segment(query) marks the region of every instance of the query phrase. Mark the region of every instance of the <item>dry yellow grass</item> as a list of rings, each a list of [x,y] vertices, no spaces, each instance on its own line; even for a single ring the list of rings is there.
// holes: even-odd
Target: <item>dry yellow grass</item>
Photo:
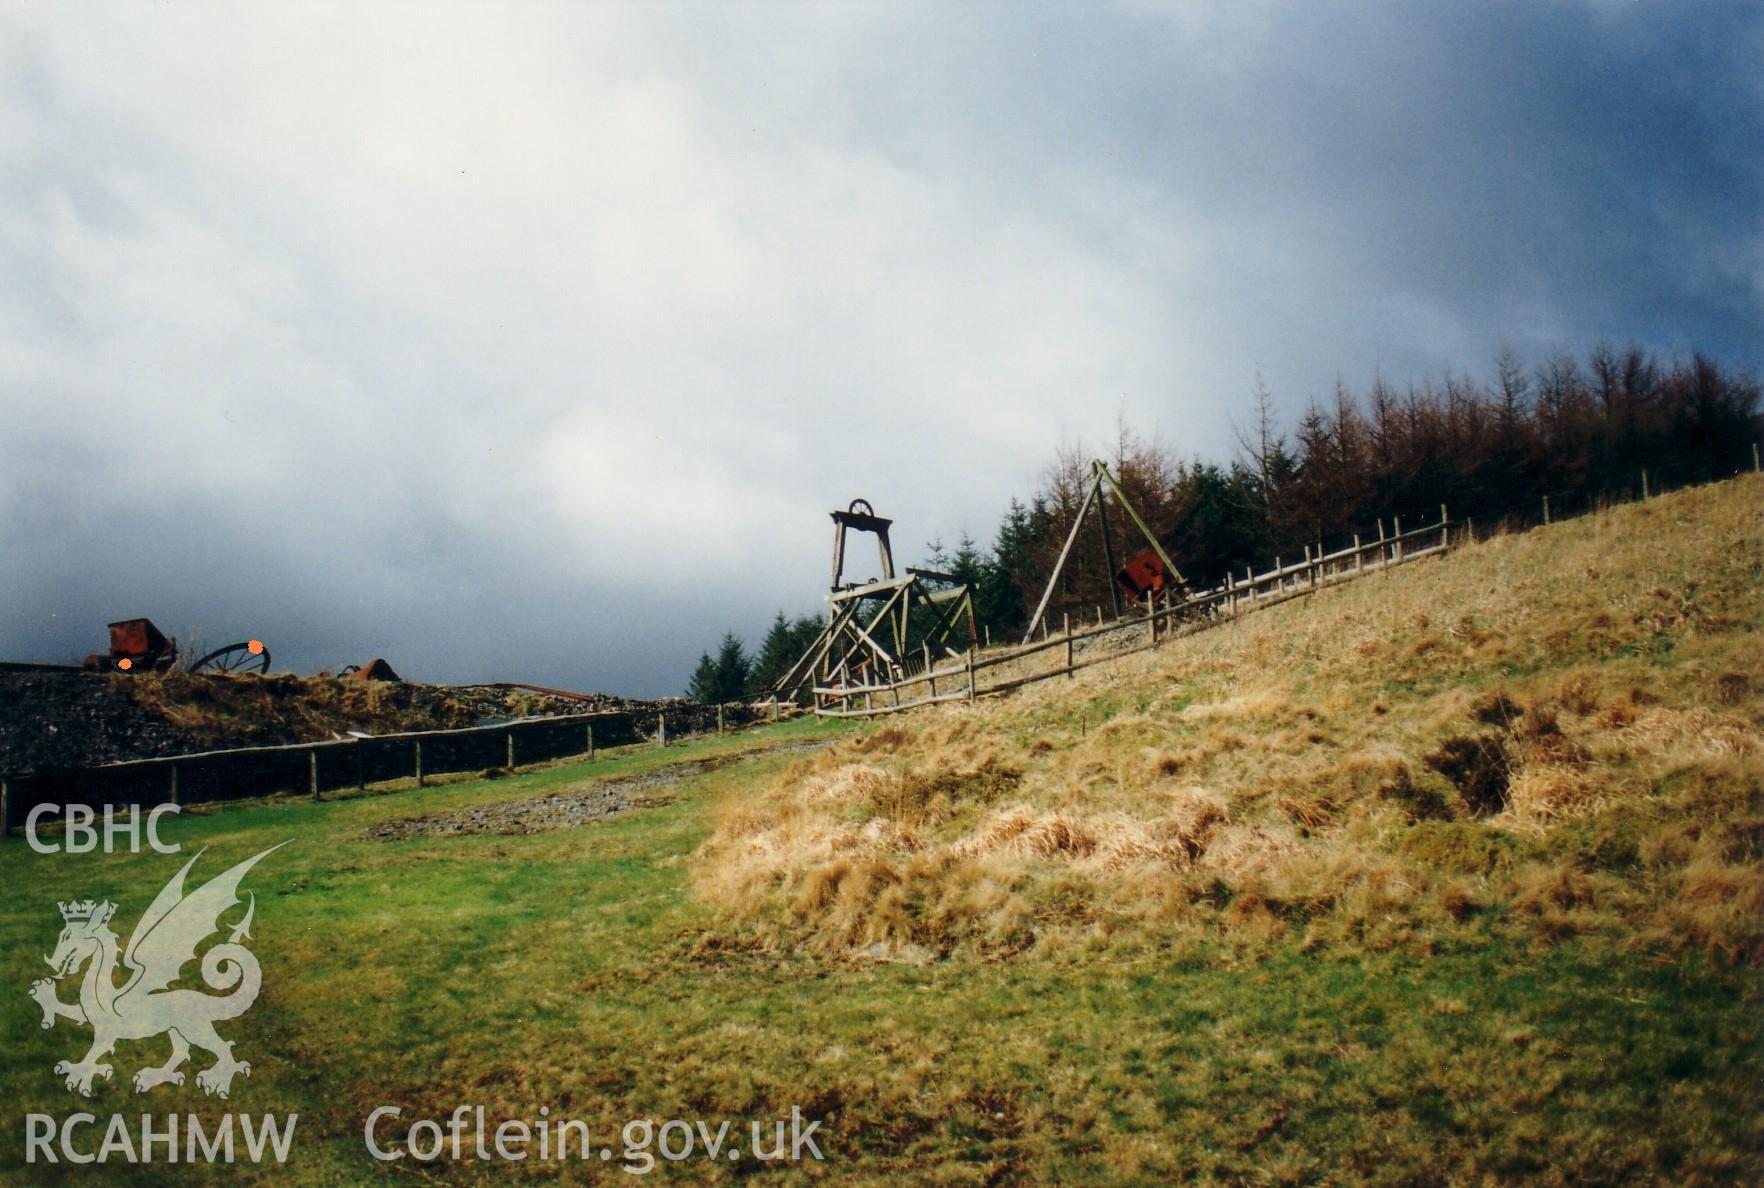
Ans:
[[[1498,537],[1441,559],[1374,576],[994,702],[917,711],[795,765],[770,787],[738,791],[693,861],[694,885],[737,929],[766,944],[832,954],[917,959],[963,952],[1005,955],[1088,942],[1175,944],[1203,937],[1250,945],[1290,936],[1315,945],[1434,947],[1464,929],[1516,930],[1535,944],[1590,933],[1663,951],[1688,946],[1755,963],[1764,957],[1764,480],[1749,476],[1520,535]]]

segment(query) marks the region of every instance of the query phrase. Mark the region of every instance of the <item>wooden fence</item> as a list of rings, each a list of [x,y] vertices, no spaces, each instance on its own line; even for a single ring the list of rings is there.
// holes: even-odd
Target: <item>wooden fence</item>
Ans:
[[[1041,638],[1021,645],[925,657],[897,668],[890,682],[815,686],[815,713],[827,717],[868,717],[939,703],[975,700],[1159,646],[1165,640],[1199,631],[1327,586],[1445,552],[1477,537],[1473,520],[1452,521],[1443,505],[1437,522],[1404,533],[1399,518],[1387,537],[1380,523],[1376,540],[1353,536],[1350,546],[1326,554],[1320,546],[1306,550],[1302,560],[1283,565],[1279,557],[1265,573],[1247,572],[1179,603],[1147,604],[1134,616],[1104,623],[1099,608],[1097,625],[1075,629],[1069,615],[1056,634],[1044,619]],[[1639,470],[1634,484],[1542,497],[1540,507],[1515,505],[1483,518],[1484,531],[1518,530],[1594,513],[1625,502],[1643,501],[1668,491],[1724,481],[1745,473],[1745,469],[1699,466]],[[1055,656],[1051,667],[1032,666],[1024,662],[1049,651]],[[1751,473],[1763,471],[1758,444],[1751,445]]]
[[[1041,638],[1018,646],[946,654],[903,669],[891,682],[814,687],[816,714],[836,718],[882,715],[933,704],[972,700],[1077,671],[1118,657],[1156,648],[1166,640],[1199,631],[1325,587],[1443,553],[1471,535],[1469,522],[1452,522],[1442,506],[1438,522],[1405,532],[1396,520],[1392,533],[1364,542],[1357,535],[1350,546],[1330,553],[1307,548],[1302,560],[1284,565],[1278,557],[1268,571],[1258,574],[1251,570],[1180,602],[1148,602],[1134,616],[1080,628],[1067,616],[1059,632],[1051,631],[1044,619]],[[1047,667],[1025,663],[1043,653],[1053,656]]]
[[[679,706],[657,714],[618,711],[520,719],[486,726],[407,732],[156,757],[85,767],[0,776],[0,837],[20,826],[37,804],[82,804],[93,808],[208,803],[280,793],[308,794],[316,799],[329,790],[363,789],[369,784],[413,778],[420,787],[429,776],[523,765],[579,756],[591,757],[598,749],[685,736],[745,724],[755,716],[748,706]]]

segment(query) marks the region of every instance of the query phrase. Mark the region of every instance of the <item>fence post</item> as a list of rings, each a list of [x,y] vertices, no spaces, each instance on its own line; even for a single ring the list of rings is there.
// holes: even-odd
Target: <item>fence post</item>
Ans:
[[[1449,529],[1448,527],[1449,521],[1447,509],[1447,504],[1441,503],[1441,548],[1444,549],[1448,546],[1449,540],[1448,535]]]
[[[594,757],[595,753],[595,743],[592,723],[586,723],[585,727],[586,755],[591,762]]]
[[[1072,668],[1074,657],[1073,639],[1069,613],[1064,613],[1063,618],[1063,631],[1065,638],[1065,665],[1069,679],[1073,679],[1075,674]]]
[[[1472,545],[1476,543],[1474,534],[1473,517],[1467,517],[1466,522],[1466,533],[1468,543]]]
[[[1648,472],[1645,467],[1641,471],[1642,500],[1646,502],[1649,498],[1649,489]]]
[[[10,834],[11,807],[10,800],[10,789],[8,781],[0,778],[0,839]]]
[[[1157,648],[1159,637],[1157,619],[1152,591],[1147,590],[1145,594],[1145,600],[1150,630],[1150,641],[1153,648]]]
[[[414,769],[415,779],[418,787],[424,786],[425,779],[423,769],[421,739],[413,740],[414,752]]]
[[[724,706],[719,703],[717,707],[717,733],[719,737],[723,735],[725,731],[725,727]]]
[[[990,636],[990,624],[983,625],[985,641],[985,645],[989,650],[992,646]]]
[[[1354,555],[1354,569],[1357,571],[1363,568],[1363,555],[1361,551],[1361,539],[1359,534],[1355,533],[1353,537]]]
[[[175,762],[169,765],[170,770],[169,787],[168,791],[169,803],[176,805],[180,804],[179,777],[178,766]]]
[[[1753,442],[1751,447],[1755,473],[1760,472],[1760,452],[1758,442]]]
[[[967,699],[970,703],[974,701],[976,696],[975,683],[975,649],[971,643],[966,653],[967,679]]]
[[[1402,532],[1400,520],[1400,516],[1393,516],[1392,548],[1393,552],[1393,560],[1401,562],[1403,555]]]
[[[506,768],[512,771],[516,766],[516,752],[515,735],[513,730],[506,732]]]
[[[667,739],[665,719],[665,714],[658,714],[658,733],[657,735],[659,748],[666,748],[667,744]]]
[[[309,773],[311,798],[315,801],[320,800],[319,765],[317,749],[309,750]]]
[[[1543,523],[1546,527],[1551,523],[1550,508],[1550,501],[1548,495],[1544,495],[1542,499],[1542,507]]]

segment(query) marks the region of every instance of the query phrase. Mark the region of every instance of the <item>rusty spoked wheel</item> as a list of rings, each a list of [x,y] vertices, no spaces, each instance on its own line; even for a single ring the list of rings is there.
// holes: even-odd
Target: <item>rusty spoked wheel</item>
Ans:
[[[260,641],[248,641],[228,645],[211,652],[192,663],[187,671],[194,673],[237,674],[260,674],[268,671],[271,661],[270,651]]]

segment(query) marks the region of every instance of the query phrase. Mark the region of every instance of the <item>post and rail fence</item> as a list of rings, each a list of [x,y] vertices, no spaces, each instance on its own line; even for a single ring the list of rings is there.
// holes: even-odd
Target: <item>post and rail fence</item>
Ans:
[[[278,794],[303,794],[318,800],[327,792],[364,790],[370,785],[412,778],[419,787],[434,776],[492,769],[509,769],[562,759],[592,758],[601,750],[638,743],[668,744],[666,740],[737,728],[757,719],[751,707],[681,705],[662,711],[612,711],[525,718],[471,727],[402,732],[142,758],[89,766],[0,775],[0,838],[22,826],[31,810],[41,804],[81,804],[101,812],[104,807],[211,804]]]
[[[21,825],[32,808],[45,803],[115,806],[216,803],[286,792],[313,796],[412,777],[419,786],[432,776],[584,757],[611,747],[739,728],[759,716],[751,706],[681,706],[661,712],[611,711],[524,719],[459,729],[417,731],[134,759],[86,767],[0,775],[0,838]],[[1630,487],[1545,495],[1535,505],[1514,506],[1471,519],[1453,520],[1442,505],[1438,521],[1404,531],[1400,519],[1337,550],[1307,547],[1301,560],[1235,575],[1182,601],[1140,604],[1129,616],[1077,627],[1068,611],[1056,633],[1044,621],[1040,638],[1024,645],[928,654],[901,667],[892,681],[814,687],[814,713],[829,718],[863,718],[937,704],[970,702],[1113,660],[1367,574],[1385,572],[1493,534],[1545,525],[1679,489],[1734,477],[1706,468],[1649,470]],[[1025,672],[1023,662],[1048,651],[1056,654],[1052,667]],[[1760,470],[1755,446],[1750,471]]]
[[[825,717],[867,717],[940,703],[971,701],[1051,678],[1071,674],[1098,663],[1158,647],[1167,640],[1358,576],[1435,555],[1448,548],[1454,527],[1441,508],[1441,521],[1404,532],[1397,522],[1392,531],[1331,553],[1308,549],[1304,560],[1283,565],[1278,558],[1270,570],[1228,576],[1222,584],[1180,602],[1145,601],[1129,616],[1087,627],[1075,627],[1068,613],[1060,630],[1046,632],[1029,644],[1003,647],[983,655],[975,648],[946,655],[888,682],[814,687],[815,713]],[[1055,663],[1048,668],[1022,673],[1021,662],[1043,653],[1055,653]],[[1082,646],[1105,639],[1119,646],[1104,648]],[[987,681],[985,675],[1014,667],[1019,668]]]
[[[1166,640],[1197,632],[1339,583],[1439,555],[1481,537],[1546,525],[1636,500],[1645,501],[1672,490],[1725,480],[1760,468],[1755,448],[1750,468],[1722,473],[1711,467],[1641,470],[1633,486],[1542,496],[1537,505],[1514,506],[1478,517],[1454,520],[1442,504],[1438,520],[1406,531],[1395,517],[1388,532],[1380,520],[1374,534],[1355,534],[1347,546],[1326,553],[1320,543],[1305,548],[1302,560],[1285,563],[1278,556],[1267,571],[1227,575],[1221,583],[1181,601],[1139,604],[1131,615],[1105,622],[1099,608],[1096,626],[1076,628],[1068,611],[1059,630],[1049,631],[1045,617],[1040,637],[1026,644],[956,652],[903,664],[894,680],[814,686],[814,713],[829,718],[866,718],[942,703],[974,701],[1157,647]],[[1053,665],[1024,672],[1025,661],[1046,652],[1056,653]],[[1089,646],[1100,640],[1117,646]]]

